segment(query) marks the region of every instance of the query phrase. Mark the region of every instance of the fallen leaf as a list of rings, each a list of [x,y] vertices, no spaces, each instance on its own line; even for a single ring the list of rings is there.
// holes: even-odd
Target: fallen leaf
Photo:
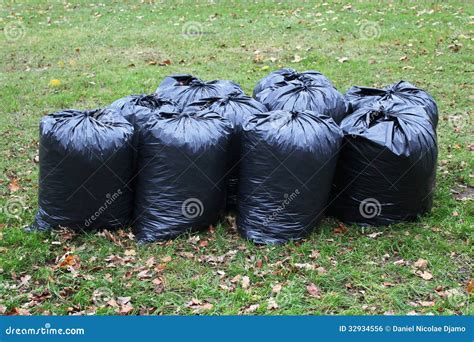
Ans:
[[[131,301],[131,297],[117,297],[117,300],[118,304],[123,305],[127,304],[128,303]]]
[[[418,302],[420,306],[425,307],[431,307],[435,305],[435,302],[433,301],[420,301]]]
[[[317,271],[319,275],[323,275],[327,273],[327,271],[324,267],[320,266],[321,267],[317,267],[316,270]]]
[[[260,258],[258,261],[257,259],[256,266],[258,268],[262,268],[263,264],[263,262]]]
[[[472,293],[474,289],[474,281],[472,278],[468,283],[466,287],[466,292],[468,293]]]
[[[416,274],[417,275],[423,279],[426,280],[431,280],[433,277],[434,276],[430,273],[426,271],[420,272],[422,271],[417,271]]]
[[[250,285],[250,278],[247,276],[243,276],[241,281],[242,287],[242,288],[247,289]]]
[[[419,269],[423,269],[422,270],[427,268],[428,262],[427,260],[423,259],[419,258],[421,259],[419,259],[413,264],[414,266],[415,267]]]
[[[14,178],[9,182],[8,188],[12,193],[17,191],[20,190],[20,185],[19,187],[18,179]]]
[[[164,263],[167,263],[171,261],[172,259],[172,257],[170,256],[166,256],[167,257],[164,257],[160,260]]]
[[[252,313],[256,311],[261,306],[258,304],[253,304],[251,305],[244,310],[245,313]]]
[[[127,256],[134,256],[136,255],[136,251],[133,249],[128,249],[130,250],[125,250],[124,255]]]
[[[383,234],[383,232],[375,232],[373,233],[367,235],[367,236],[373,239],[374,239]]]
[[[172,63],[170,59],[167,59],[162,61],[158,64],[161,66],[165,66],[173,64]]]
[[[199,242],[199,246],[204,248],[205,247],[209,246],[208,245],[208,241],[206,240],[202,240]]]
[[[134,309],[131,303],[128,303],[120,307],[120,309],[116,312],[120,315],[126,315],[130,314],[133,310]]]
[[[294,266],[299,269],[310,270],[314,270],[315,268],[315,266],[311,264],[307,263],[295,263]]]
[[[277,284],[272,287],[272,292],[274,293],[278,293],[282,290],[282,286],[281,284]]]
[[[274,298],[272,297],[273,298],[269,298],[267,308],[269,310],[275,310],[279,308],[279,307]]]
[[[316,259],[320,257],[320,252],[316,250],[312,250],[312,251],[309,257],[313,259]]]
[[[320,299],[321,297],[321,293],[318,287],[313,283],[311,283],[311,284],[307,286],[307,290],[310,296],[315,298]]]
[[[339,59],[338,57],[338,62],[343,63],[344,63],[350,59],[347,57],[340,57]]]
[[[78,263],[75,256],[71,254],[69,254],[57,265],[60,267],[65,267],[74,266]]]
[[[29,316],[31,315],[29,311],[29,310],[21,308],[13,307],[9,312],[5,312],[4,315],[7,316]]]
[[[304,59],[300,56],[295,54],[293,59],[292,62],[293,63],[298,63],[302,61]]]

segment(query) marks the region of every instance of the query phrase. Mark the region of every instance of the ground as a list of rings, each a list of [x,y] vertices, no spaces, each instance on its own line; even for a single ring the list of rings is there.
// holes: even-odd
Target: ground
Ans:
[[[30,1],[26,3],[5,0],[0,3],[1,57],[0,143],[1,157],[0,313],[19,314],[147,314],[400,314],[474,314],[472,301],[473,229],[473,196],[472,55],[472,31],[474,8],[469,2],[382,2],[324,3],[305,1],[234,1],[143,1],[99,3]],[[133,93],[152,92],[164,76],[174,73],[193,73],[204,79],[234,79],[250,94],[257,81],[270,71],[285,66],[301,70],[314,69],[326,74],[342,93],[353,85],[382,86],[403,79],[429,91],[437,101],[440,110],[438,175],[433,211],[416,222],[366,229],[326,219],[309,239],[299,243],[270,247],[256,246],[239,238],[228,221],[207,232],[185,237],[163,244],[136,246],[127,230],[114,233],[75,235],[68,231],[26,234],[22,229],[31,222],[37,209],[38,151],[38,123],[41,116],[65,108],[93,108],[107,105],[115,99]]]

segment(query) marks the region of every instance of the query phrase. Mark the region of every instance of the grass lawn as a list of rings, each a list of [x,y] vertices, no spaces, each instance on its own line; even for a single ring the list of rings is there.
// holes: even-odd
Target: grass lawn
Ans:
[[[0,313],[39,314],[291,314],[474,314],[473,295],[473,157],[473,99],[472,74],[474,5],[468,2],[411,2],[331,3],[284,1],[176,1],[136,1],[107,3],[18,1],[3,0],[0,4],[0,75],[1,217],[0,236]],[[193,73],[204,79],[234,79],[250,94],[257,80],[270,71],[285,66],[301,70],[312,69],[324,72],[343,93],[352,85],[381,86],[403,79],[429,91],[436,99],[440,110],[438,175],[433,211],[417,222],[367,229],[342,225],[331,219],[325,219],[308,240],[283,246],[256,246],[239,238],[229,222],[221,222],[215,229],[165,243],[137,247],[127,231],[76,236],[70,231],[28,234],[21,230],[32,221],[37,208],[38,152],[38,122],[43,115],[66,108],[95,108],[132,93],[152,92],[164,76],[174,73]]]

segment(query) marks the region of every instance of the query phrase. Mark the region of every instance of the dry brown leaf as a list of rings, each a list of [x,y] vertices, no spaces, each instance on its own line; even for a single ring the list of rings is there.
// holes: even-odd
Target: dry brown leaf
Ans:
[[[161,260],[161,262],[166,263],[170,262],[172,259],[172,257],[170,256],[165,256],[167,257],[163,257]]]
[[[428,265],[428,261],[424,259],[420,259],[422,258],[418,259],[413,265],[415,265],[413,266],[419,269],[423,269],[422,270],[426,269]]]
[[[307,290],[310,296],[315,298],[320,299],[321,297],[321,293],[318,287],[313,283],[312,283],[307,286]]]
[[[127,256],[135,256],[136,254],[136,250],[132,249],[127,249],[129,250],[125,250],[124,255]]]
[[[279,307],[274,298],[272,297],[273,298],[269,298],[267,308],[269,310],[275,310],[279,308]]]
[[[166,59],[162,61],[158,64],[161,66],[165,66],[173,64],[172,63],[170,59]]]
[[[243,276],[241,282],[242,288],[247,289],[250,285],[250,278],[247,276]]]
[[[466,287],[466,292],[468,293],[472,293],[474,289],[474,281],[472,278],[468,283]]]
[[[319,275],[323,275],[327,273],[327,271],[324,267],[320,266],[321,267],[317,267],[316,270],[317,271]]]
[[[134,309],[131,303],[128,303],[120,307],[120,309],[116,312],[120,315],[126,315],[130,314],[133,310]]]
[[[20,190],[20,185],[19,187],[18,179],[14,178],[9,182],[8,188],[12,193],[17,191]]]
[[[256,311],[261,306],[258,304],[255,304],[251,305],[244,310],[245,313],[252,313]]]
[[[78,261],[74,255],[70,254],[69,254],[57,265],[60,267],[65,267],[74,266],[78,264]]]
[[[433,277],[433,275],[427,271],[417,271],[416,274],[417,275],[423,279],[426,280],[431,280]]]
[[[282,290],[282,286],[281,284],[277,284],[272,287],[272,292],[274,293],[278,293]]]
[[[302,61],[303,59],[302,57],[296,54],[295,54],[293,59],[292,62],[293,63],[298,63]]]

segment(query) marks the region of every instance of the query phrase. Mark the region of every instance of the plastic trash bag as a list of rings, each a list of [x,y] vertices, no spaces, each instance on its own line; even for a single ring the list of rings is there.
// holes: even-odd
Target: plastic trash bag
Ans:
[[[226,96],[209,98],[194,102],[184,109],[186,110],[197,110],[206,108],[220,115],[229,121],[233,126],[233,130],[230,141],[228,159],[229,163],[228,168],[227,191],[226,209],[232,211],[236,210],[237,200],[237,194],[239,167],[241,155],[241,141],[242,127],[244,123],[252,118],[256,114],[266,112],[266,107],[252,98],[242,93],[237,91]]]
[[[304,111],[307,110],[314,111],[332,117],[338,123],[343,119],[346,113],[346,105],[342,94],[337,91],[334,87],[323,83],[317,83],[312,81],[308,82],[292,82],[285,82],[277,87],[267,88],[260,93],[260,101],[270,110]]]
[[[151,113],[158,111],[172,112],[178,109],[177,108],[178,104],[171,99],[160,97],[155,94],[148,95],[144,94],[138,95],[130,95],[115,101],[107,108],[117,109],[123,117],[125,117],[129,122],[133,124],[135,129],[138,130],[150,117]]]
[[[260,100],[259,93],[268,88],[272,88],[277,84],[281,82],[287,82],[296,80],[305,83],[309,81],[313,81],[319,84],[324,84],[328,86],[333,86],[330,80],[323,75],[322,73],[312,70],[301,72],[301,73],[291,68],[284,68],[272,72],[268,75],[260,80],[255,87],[253,93],[253,97]]]
[[[365,87],[354,86],[349,89],[344,96],[348,107],[348,113],[352,113],[362,107],[366,106],[370,106],[379,100],[390,102],[400,102],[409,105],[416,105],[425,106],[428,114],[436,128],[438,121],[438,109],[435,100],[425,91],[416,87],[410,83],[405,81],[400,81],[381,89]]]
[[[88,111],[68,110],[44,116],[40,122],[39,177],[39,209],[30,230],[47,230],[61,226],[81,230],[88,230],[100,228],[112,229],[126,226],[130,222],[133,206],[133,194],[129,183],[133,176],[133,161],[134,147],[132,146],[133,126],[114,110],[108,109],[86,110]]]
[[[345,137],[333,185],[329,214],[349,223],[378,226],[414,219],[431,209],[436,170],[437,152],[437,141],[435,128],[427,117],[426,107],[407,105],[400,103],[384,103],[385,107],[378,103],[371,107],[363,107],[345,118],[341,124]]]
[[[229,122],[218,114],[210,111],[174,113],[161,113],[152,117],[139,133],[139,171],[137,177],[133,227],[137,240],[142,243],[170,239],[187,232],[202,229],[217,222],[225,197],[226,156],[228,152],[228,145],[232,128]]]
[[[237,91],[244,93],[240,86],[233,82],[228,80],[224,80],[204,81],[191,75],[184,75],[183,74],[170,76],[165,78],[156,90],[156,92],[159,96],[172,99],[180,104],[180,105],[185,106],[193,102],[204,98],[227,95],[232,92]]]
[[[307,111],[301,112],[275,111],[257,115],[244,126],[242,148],[243,158],[241,164],[237,221],[237,227],[242,236],[257,243],[267,244],[282,243],[303,238],[309,234],[318,223],[324,212],[330,191],[339,150],[343,138],[342,131],[330,117]]]

